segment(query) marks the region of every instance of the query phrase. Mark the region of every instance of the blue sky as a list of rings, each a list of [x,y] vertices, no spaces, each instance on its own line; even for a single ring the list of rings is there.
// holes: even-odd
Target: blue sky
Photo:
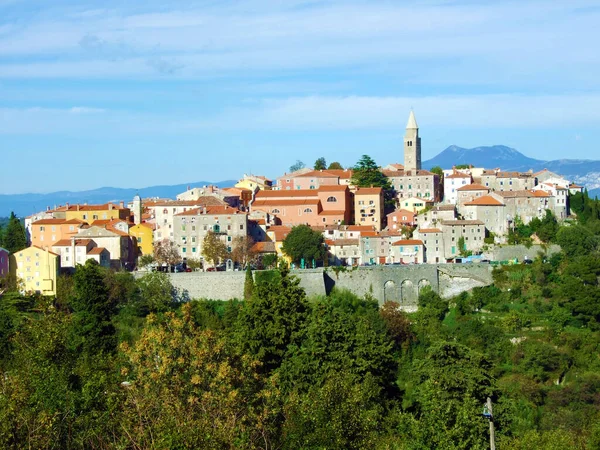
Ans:
[[[451,145],[472,146],[506,144],[538,159],[600,159],[600,88],[597,80],[600,74],[600,7],[597,1],[360,1],[176,1],[0,0],[0,194],[92,189],[103,186],[132,187],[240,178],[244,172],[276,177],[298,159],[310,165],[320,156],[352,166],[366,152],[381,164],[402,161],[402,135],[411,106],[421,127],[424,160]]]

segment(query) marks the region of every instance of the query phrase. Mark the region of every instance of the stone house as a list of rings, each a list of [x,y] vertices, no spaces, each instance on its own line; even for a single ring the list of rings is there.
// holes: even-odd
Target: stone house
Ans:
[[[404,199],[414,197],[425,200],[434,201],[438,201],[441,199],[440,184],[440,180],[438,175],[425,170],[410,170],[406,171],[390,170],[381,171],[387,176],[396,193],[398,201],[401,204]]]
[[[248,236],[248,214],[227,206],[206,206],[185,211],[175,215],[173,225],[173,240],[177,247],[181,257],[198,259],[202,258],[202,247],[204,239],[209,232],[215,233],[227,247],[228,251],[232,251],[234,239],[238,237]]]
[[[417,215],[415,218],[415,223],[420,228],[430,228],[435,227],[444,220],[452,220],[456,219],[456,209],[454,205],[437,204],[427,211]]]
[[[356,266],[361,264],[361,256],[360,241],[357,237],[356,239],[347,239],[327,240],[325,241],[329,254],[329,260],[331,265]]]
[[[96,242],[91,239],[76,239],[73,237],[70,239],[65,239],[53,244],[52,251],[60,256],[60,264],[62,269],[74,268],[78,265],[84,265],[88,259],[93,259],[100,265],[106,267],[110,267],[110,253],[104,248],[97,246]]]
[[[427,263],[439,263],[445,261],[443,234],[442,230],[438,228],[424,228],[415,231],[414,238],[422,241],[424,246],[424,253],[423,260]]]
[[[444,259],[451,260],[460,256],[459,242],[461,237],[464,238],[465,250],[474,252],[475,253],[480,252],[484,244],[484,239],[486,236],[485,226],[483,222],[479,220],[453,220],[451,221],[442,221],[441,228],[443,234],[444,252]]]
[[[136,251],[134,247],[132,238],[125,232],[115,229],[109,229],[99,226],[92,226],[81,229],[79,233],[72,237],[77,240],[86,239],[90,239],[94,241],[97,247],[105,248],[108,251],[110,259],[110,267],[116,270],[125,269],[133,269],[136,255]]]
[[[457,205],[459,206],[476,198],[486,195],[490,192],[489,188],[477,183],[472,183],[457,189]]]
[[[470,220],[477,220],[483,222],[487,230],[499,236],[503,236],[507,234],[508,230],[508,224],[505,206],[503,202],[503,196],[492,194],[476,198],[464,204],[462,208],[462,214],[465,219]]]
[[[422,264],[424,261],[424,245],[423,241],[415,239],[410,239],[408,240],[400,240],[396,241],[391,244],[391,257],[389,262],[393,264],[397,263],[408,264],[406,263]]]

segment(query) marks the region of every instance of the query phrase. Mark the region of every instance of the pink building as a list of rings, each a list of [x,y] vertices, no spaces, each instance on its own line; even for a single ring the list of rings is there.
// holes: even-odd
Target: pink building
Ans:
[[[9,254],[8,250],[5,249],[0,247],[0,278],[5,278],[9,273]]]
[[[302,224],[307,224],[313,226],[321,226],[329,224],[349,223],[352,216],[352,204],[350,192],[348,186],[333,185],[329,186],[322,186],[318,189],[263,191],[258,191],[251,206],[253,211],[262,211],[277,217],[283,225],[291,226]]]
[[[307,172],[285,175],[279,178],[277,184],[280,190],[316,190],[323,186],[344,185],[349,185],[352,174],[352,170],[313,170]]]

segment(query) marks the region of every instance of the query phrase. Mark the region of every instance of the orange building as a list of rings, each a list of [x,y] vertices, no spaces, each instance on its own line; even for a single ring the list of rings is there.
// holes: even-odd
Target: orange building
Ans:
[[[348,186],[333,185],[329,186],[322,186],[318,189],[284,190],[258,191],[251,206],[252,210],[262,211],[277,217],[283,225],[292,226],[302,224],[307,224],[311,226],[319,226],[344,223],[349,223],[352,217],[352,207],[351,196]]]
[[[370,188],[359,188],[354,192],[355,223],[359,225],[363,225],[374,226],[378,232],[383,228],[384,206],[383,189],[379,187],[374,187]]]
[[[73,219],[68,220],[67,219],[42,219],[32,223],[31,226],[31,244],[41,248],[48,249],[52,247],[55,243],[64,239],[69,239],[78,233],[85,222],[81,220]]]

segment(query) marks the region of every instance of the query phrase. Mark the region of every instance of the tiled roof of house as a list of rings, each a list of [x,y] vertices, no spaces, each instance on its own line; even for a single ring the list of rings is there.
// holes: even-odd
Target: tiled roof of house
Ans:
[[[469,202],[465,203],[465,206],[504,206],[504,204],[495,198],[489,195],[488,195],[476,198]]]
[[[389,178],[413,177],[414,176],[431,176],[436,175],[429,171],[425,170],[407,170],[409,171],[401,170],[389,170],[383,169],[382,173]]]
[[[526,190],[518,190],[514,191],[496,191],[496,195],[497,194],[505,198],[529,197],[530,197],[534,196],[533,195],[530,191]]]
[[[359,240],[357,239],[338,239],[334,240],[328,240],[327,242],[329,246],[334,246],[339,247],[344,246],[359,245]]]
[[[410,239],[406,239],[408,240],[400,240],[393,243],[392,244],[393,246],[412,245],[423,245],[423,242],[420,240]]]
[[[218,198],[214,196],[203,196],[195,200],[170,200],[166,201],[162,200],[147,203],[143,206],[150,208],[161,207],[185,207],[214,206],[222,206],[227,204]]]
[[[307,177],[308,178],[312,177],[317,178],[339,178],[339,175],[338,175],[327,170],[312,170],[312,171],[304,173],[296,177],[297,178]]]
[[[378,237],[379,235],[380,234],[376,231],[362,231],[361,233],[361,237]]]
[[[438,211],[436,212],[445,211],[454,211],[455,209],[455,205],[449,204],[441,204],[434,206],[432,209],[432,211]]]
[[[317,206],[320,204],[320,200],[317,198],[313,198],[289,199],[285,199],[258,199],[253,202],[253,207],[266,207],[289,206],[303,206],[301,205]]]
[[[103,247],[96,247],[91,249],[86,253],[89,255],[99,255],[105,251],[107,250]]]
[[[380,187],[371,187],[369,188],[363,187],[361,188],[357,188],[355,195],[378,195],[382,193],[383,189]]]
[[[72,243],[71,239],[62,239],[53,244],[52,247],[69,247],[73,244]],[[87,246],[93,240],[89,239],[75,239],[75,246]]]
[[[534,197],[550,197],[552,196],[550,193],[543,190],[533,190],[535,191],[530,191],[532,192]]]
[[[324,210],[319,213],[320,216],[327,216],[344,215],[346,211],[342,210]]]
[[[532,173],[524,172],[499,172],[495,175],[499,178],[532,178],[533,174]]]
[[[374,231],[374,227],[373,226],[359,225],[347,225],[343,227],[345,231],[358,231],[362,232],[369,231]]]
[[[483,221],[477,220],[453,220],[449,221],[442,221],[442,225],[451,226],[475,225],[484,225]]]
[[[441,233],[443,232],[439,229],[435,228],[431,228],[429,229],[419,229],[418,232],[423,234],[432,233]]]
[[[268,242],[256,242],[252,247],[252,251],[259,253],[275,253],[276,251],[274,242],[266,241]]]
[[[398,209],[388,214],[387,213],[387,217],[392,217],[401,215],[414,216],[418,213],[405,209],[401,209],[403,208],[399,209]]]
[[[68,219],[70,220],[54,218],[50,218],[48,219],[43,219],[33,222],[32,225],[60,225],[69,224],[80,225],[85,223],[87,223],[83,221],[78,219]]]
[[[240,210],[227,206],[222,205],[214,206],[209,206],[191,209],[180,213],[176,214],[176,217],[185,216],[210,215],[230,215],[241,214]]]
[[[472,184],[466,185],[461,187],[456,190],[459,191],[476,191],[480,190],[484,191],[488,191],[491,190],[487,187],[480,184],[476,184],[474,183]]]
[[[320,192],[324,192],[343,191],[348,190],[348,186],[346,185],[324,185],[326,186],[321,186],[315,191],[317,192],[322,191]]]

